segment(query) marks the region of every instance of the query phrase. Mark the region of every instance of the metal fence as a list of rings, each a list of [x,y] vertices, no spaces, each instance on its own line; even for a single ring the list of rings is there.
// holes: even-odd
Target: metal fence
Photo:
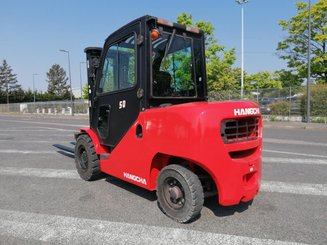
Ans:
[[[306,87],[289,87],[291,88],[275,89],[267,89],[245,90],[241,99],[240,91],[233,90],[213,92],[209,92],[209,101],[229,101],[240,100],[253,101],[259,104],[261,109],[262,114],[268,116],[272,119],[303,121],[306,114]],[[0,112],[28,113],[45,114],[67,115],[71,115],[73,109],[75,114],[88,114],[88,100],[74,100],[74,109],[71,108],[71,101],[59,101],[19,103],[11,104],[0,104]],[[327,123],[327,85],[315,85],[311,87],[311,113],[313,121],[314,121]]]
[[[301,114],[301,102],[302,98],[305,94],[302,88],[285,88],[280,90],[276,89],[264,89],[248,90],[250,91],[245,90],[243,94],[243,98],[242,100],[240,91],[235,91],[237,90],[232,91],[230,90],[226,91],[212,92],[209,95],[209,99],[212,101],[233,101],[240,100],[253,101],[260,105],[261,110],[263,114],[268,114],[275,113],[271,109],[272,104],[278,102],[288,102],[288,109],[286,114],[285,112],[285,116],[293,115],[300,116]],[[286,105],[285,103],[282,104]]]
[[[241,98],[241,92],[237,90],[228,90],[209,93],[209,101],[231,101],[240,100],[253,101],[260,105],[261,113],[275,119],[301,121],[305,119],[306,113],[306,87],[300,86],[302,87],[292,87],[280,89],[267,89],[245,90],[243,94],[243,98]],[[327,85],[315,85],[311,87],[311,109],[310,113],[312,116],[313,121],[322,122],[327,123]]]
[[[19,103],[5,104],[0,104],[0,112],[27,113],[45,114],[60,115],[71,115],[73,110],[75,114],[88,114],[88,100],[75,100],[73,104],[74,108],[72,110],[71,101],[58,101],[36,102]]]

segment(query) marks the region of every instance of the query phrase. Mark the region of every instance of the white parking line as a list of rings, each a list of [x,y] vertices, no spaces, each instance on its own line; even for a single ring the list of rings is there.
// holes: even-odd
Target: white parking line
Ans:
[[[308,154],[304,153],[288,152],[284,151],[270,150],[264,149],[263,152],[275,153],[280,154],[296,155],[299,156],[313,157],[320,158],[327,158],[327,156],[326,155],[322,155]]]
[[[263,163],[284,163],[289,164],[287,163],[294,164],[302,164],[323,165],[327,165],[327,160],[319,159],[313,159],[291,158],[273,157],[262,157]]]
[[[31,177],[48,178],[54,178],[75,179],[79,179],[79,175],[78,175],[76,170],[60,169],[55,169],[35,168],[27,168],[7,167],[0,167],[0,175],[19,176]]]
[[[18,131],[16,130],[23,131],[36,131],[41,130],[50,131],[54,130],[55,131],[74,131],[71,129],[65,129],[49,127],[36,126],[33,126],[29,127],[11,127],[5,130],[2,131],[4,131],[8,130],[9,131]]]
[[[54,130],[44,129],[39,129],[35,128],[33,129],[28,129],[30,130],[24,129],[1,129],[0,132],[47,132],[52,131]]]
[[[259,245],[263,244],[288,245],[299,244],[299,243],[267,239],[253,238],[249,237],[197,231],[175,228],[161,227],[138,224],[132,224],[93,219],[78,218],[55,215],[41,214],[13,211],[0,209],[0,235],[15,237],[22,239],[28,239],[52,243],[79,244],[174,244],[222,244],[226,245],[235,244],[250,244]]]
[[[310,195],[327,196],[327,185],[325,184],[296,183],[281,182],[269,181],[261,181],[261,191],[268,192],[274,192],[305,195]],[[15,176],[36,177],[41,178],[78,179],[80,178],[76,170],[56,169],[34,168],[28,168],[6,167],[0,167],[0,175]]]
[[[52,128],[42,129],[34,128],[32,129],[27,129],[29,130],[25,129],[1,129],[0,132],[14,132],[12,133],[19,132],[21,135],[21,132],[28,132],[26,133],[35,132],[51,132],[55,131],[66,132],[71,132],[73,133],[77,131],[77,130],[62,129],[58,128]]]
[[[20,150],[4,149],[0,149],[0,153],[9,154],[59,154],[55,151],[57,150],[51,151],[40,151],[24,150]]]
[[[272,181],[263,181],[261,184],[261,190],[267,192],[275,192],[292,194],[309,195],[327,196],[327,185],[325,184],[319,184],[299,183],[291,183]]]
[[[0,139],[0,142],[2,142],[15,141],[15,146],[17,146],[17,144],[24,143],[28,143],[32,144],[37,143],[43,144],[46,143],[52,145],[53,145],[54,141],[54,140],[49,141],[41,140],[22,140],[16,141],[18,140],[14,138],[12,139]],[[67,142],[69,141],[64,141],[60,142],[56,141],[56,143],[65,144],[69,143]],[[37,152],[34,154],[40,153],[38,154],[42,154],[42,150],[41,152],[34,151],[32,152]],[[26,154],[25,151],[18,151],[19,152],[24,152],[21,154]],[[17,152],[17,150],[13,150],[15,151]],[[46,152],[45,154],[47,154]]]
[[[327,145],[327,143],[310,142],[308,141],[293,140],[281,139],[267,138],[263,138],[263,142],[266,143],[283,144],[300,145],[320,146],[326,147]]]
[[[0,121],[9,122],[22,123],[26,124],[27,123],[33,124],[50,125],[62,126],[75,127],[79,128],[82,127],[89,127],[89,125],[72,124],[59,123],[43,122],[32,121],[24,120],[14,120],[0,119]]]

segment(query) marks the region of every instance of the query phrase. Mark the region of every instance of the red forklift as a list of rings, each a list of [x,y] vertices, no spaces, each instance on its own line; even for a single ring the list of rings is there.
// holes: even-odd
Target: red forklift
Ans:
[[[258,106],[251,101],[229,102],[208,102],[207,90],[204,36],[203,31],[151,16],[143,16],[120,28],[107,38],[103,48],[90,47],[85,49],[88,69],[89,105],[90,128],[81,128],[76,134],[75,156],[76,168],[82,179],[89,181],[98,179],[107,174],[157,193],[158,206],[169,217],[181,223],[190,222],[198,217],[202,209],[205,197],[217,195],[219,205],[234,205],[252,200],[259,191],[261,175],[262,129],[261,113]]]

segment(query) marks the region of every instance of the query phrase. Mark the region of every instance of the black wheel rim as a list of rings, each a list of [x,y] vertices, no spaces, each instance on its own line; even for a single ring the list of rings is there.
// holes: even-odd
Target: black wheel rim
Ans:
[[[84,147],[80,147],[79,150],[79,164],[82,170],[85,171],[87,170],[88,166],[88,156],[86,151]]]
[[[185,195],[184,190],[180,182],[176,179],[172,177],[170,177],[165,179],[163,186],[163,194],[164,200],[167,205],[173,209],[177,210],[182,208],[184,206],[185,202]]]

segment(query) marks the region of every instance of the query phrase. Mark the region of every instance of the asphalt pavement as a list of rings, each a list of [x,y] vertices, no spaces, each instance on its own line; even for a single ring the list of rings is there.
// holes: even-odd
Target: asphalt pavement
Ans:
[[[327,244],[327,124],[317,124],[264,122],[263,168],[262,187],[260,193],[251,204],[242,204],[230,207],[223,207],[217,204],[217,198],[213,197],[206,200],[199,219],[189,224],[179,224],[166,217],[157,207],[156,194],[111,177],[97,181],[87,182],[80,179],[75,169],[73,155],[62,152],[55,148],[54,144],[68,144],[73,140],[73,134],[79,127],[88,126],[88,118],[83,116],[58,118],[49,116],[11,115],[0,114],[0,244],[40,244],[44,243],[67,244],[233,244]]]

